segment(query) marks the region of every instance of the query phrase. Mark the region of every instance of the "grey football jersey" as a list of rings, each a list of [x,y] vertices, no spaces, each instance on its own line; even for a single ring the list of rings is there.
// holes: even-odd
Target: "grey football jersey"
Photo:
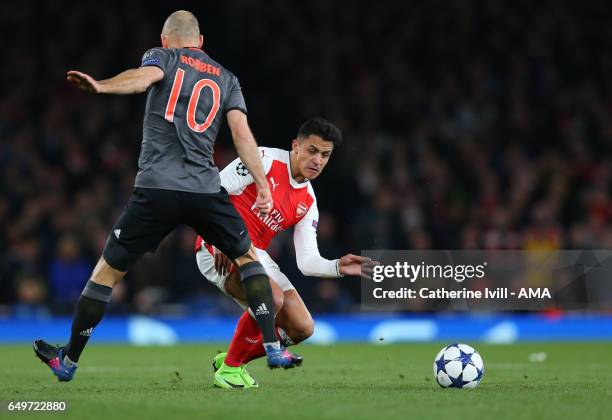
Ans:
[[[158,66],[164,73],[163,79],[151,86],[148,91],[143,126],[143,137],[139,160],[139,169],[135,182],[136,187],[165,189],[203,193],[214,193],[220,190],[219,172],[213,161],[214,143],[226,112],[232,109],[238,109],[246,113],[246,107],[238,79],[200,49],[192,48],[174,49],[154,48],[147,51],[142,58],[142,66]]]

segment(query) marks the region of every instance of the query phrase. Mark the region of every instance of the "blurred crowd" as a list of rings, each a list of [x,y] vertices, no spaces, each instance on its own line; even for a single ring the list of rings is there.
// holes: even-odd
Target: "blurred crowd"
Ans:
[[[321,114],[343,130],[345,141],[334,153],[325,173],[314,184],[321,213],[318,230],[321,253],[330,259],[368,249],[611,249],[612,47],[612,7],[604,0],[565,2],[439,0],[370,4],[319,0],[300,2],[243,0],[195,8],[205,40],[204,50],[235,73],[241,81],[254,133],[262,145],[287,148],[303,119]],[[84,94],[65,83],[65,71],[76,68],[102,79],[139,64],[143,52],[158,44],[162,24],[172,8],[137,0],[112,8],[88,2],[13,2],[2,5],[0,28],[6,42],[0,84],[0,310],[26,314],[71,311],[103,247],[110,228],[128,201],[136,172],[145,96],[107,97]],[[181,228],[164,241],[156,255],[147,255],[114,291],[112,312],[227,313],[238,309],[205,282],[197,270],[193,253],[194,233]],[[358,310],[359,279],[326,280],[305,278],[296,269],[291,232],[284,232],[269,251],[296,286],[314,313]],[[220,168],[236,156],[226,128],[218,138],[215,159]]]

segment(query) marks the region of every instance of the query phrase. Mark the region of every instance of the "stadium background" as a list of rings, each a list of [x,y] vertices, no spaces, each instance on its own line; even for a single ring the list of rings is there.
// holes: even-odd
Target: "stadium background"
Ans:
[[[207,52],[239,76],[248,105],[250,123],[261,146],[288,147],[303,119],[320,114],[341,127],[346,141],[334,154],[324,174],[314,184],[320,207],[319,241],[322,254],[331,258],[368,249],[612,249],[612,203],[610,193],[612,129],[612,17],[606,1],[567,2],[441,1],[389,2],[374,8],[362,3],[311,1],[297,3],[274,0],[265,2],[237,1],[188,6],[199,18]],[[140,143],[144,96],[105,97],[84,94],[65,83],[65,71],[76,68],[102,79],[139,64],[142,53],[159,42],[159,33],[170,8],[139,0],[101,7],[93,2],[14,2],[1,5],[0,28],[5,43],[0,81],[0,312],[3,341],[29,340],[39,322],[70,314],[114,221],[130,196]],[[198,319],[201,338],[220,325],[216,339],[227,338],[238,309],[202,279],[193,260],[193,232],[180,228],[163,243],[157,255],[145,257],[114,292],[109,312],[121,317],[114,333],[110,319],[102,323],[96,339],[123,340],[132,322],[156,322],[150,317]],[[295,266],[291,234],[282,234],[269,252],[297,287],[310,309],[331,327],[361,318],[332,315],[359,313],[359,281],[355,279],[320,280],[302,277]],[[607,318],[584,317],[572,328],[575,317],[557,314],[516,318],[492,315],[485,327],[472,319],[457,323],[452,333],[482,339],[494,326],[512,338],[546,338],[553,318],[561,339],[595,338],[611,338],[594,327]],[[217,139],[215,160],[221,168],[235,156],[227,128]],[[422,315],[415,321],[434,322],[439,333],[447,320]],[[451,336],[423,334],[405,339],[445,339]],[[67,333],[67,318],[53,326]],[[366,340],[367,333],[346,339]],[[356,329],[358,324],[345,325],[344,331]]]

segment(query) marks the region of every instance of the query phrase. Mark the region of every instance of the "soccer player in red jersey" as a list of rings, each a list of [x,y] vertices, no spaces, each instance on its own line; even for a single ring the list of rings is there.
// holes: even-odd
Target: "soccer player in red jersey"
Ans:
[[[272,194],[274,205],[268,214],[262,215],[254,205],[256,197],[256,188],[252,177],[240,159],[236,159],[221,171],[221,183],[230,195],[230,199],[245,223],[259,259],[271,281],[275,307],[271,308],[261,304],[254,312],[246,306],[244,293],[240,287],[239,278],[226,256],[199,237],[196,242],[196,258],[198,266],[203,275],[223,292],[231,297],[246,310],[238,322],[236,331],[227,353],[217,355],[213,363],[215,371],[214,385],[223,388],[255,388],[259,385],[246,370],[245,365],[250,361],[265,355],[261,332],[253,316],[259,313],[275,311],[278,337],[285,346],[296,344],[310,337],[314,330],[313,319],[297,291],[265,250],[277,233],[294,226],[294,243],[298,268],[304,275],[319,277],[340,277],[346,275],[361,276],[363,263],[365,268],[371,263],[368,259],[350,254],[335,260],[324,259],[319,253],[316,236],[319,213],[315,194],[310,181],[318,177],[326,166],[334,149],[342,140],[340,130],[321,117],[307,120],[300,128],[297,137],[292,143],[291,151],[271,148],[260,148],[264,169]],[[302,358],[285,350],[292,358],[295,366],[301,364]]]

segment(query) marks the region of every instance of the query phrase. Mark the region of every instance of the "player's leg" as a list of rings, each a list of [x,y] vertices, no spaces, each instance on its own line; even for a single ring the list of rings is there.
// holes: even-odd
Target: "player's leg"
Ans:
[[[112,292],[112,286],[122,279],[125,273],[114,269],[107,264],[104,258],[100,258],[76,305],[71,331],[71,336],[68,345],[64,347],[53,346],[43,340],[35,340],[33,347],[36,355],[51,368],[52,372],[58,377],[59,381],[70,381],[76,372],[78,359],[94,329],[102,319]]]
[[[286,352],[282,347],[277,337],[275,325],[275,303],[270,280],[262,264],[258,261],[255,250],[252,246],[249,251],[244,255],[235,259],[235,262],[240,272],[240,277],[244,291],[246,300],[249,306],[250,312],[255,318],[263,336],[263,347],[268,357],[268,365],[270,368],[287,367],[291,366],[291,361]]]
[[[276,323],[277,336],[285,348],[294,345],[303,341],[312,335],[314,331],[314,322],[310,313],[296,290],[292,288],[283,292],[283,306],[277,314]],[[261,334],[247,311],[240,318],[225,361],[235,365],[245,365],[251,361],[264,356]],[[292,360],[292,367],[301,365],[303,358],[292,352],[288,352]]]
[[[246,295],[238,272],[234,271],[226,275],[219,274],[216,270],[212,247],[204,244],[196,253],[196,261],[199,269],[205,278],[216,286],[225,294],[231,297],[245,310],[245,314],[240,319],[236,328],[235,338],[230,346],[230,358],[226,361],[227,352],[217,354],[213,359],[214,381],[215,386],[228,389],[233,388],[251,388],[258,387],[258,383],[249,373],[244,365],[236,361],[250,352],[254,342],[258,343],[261,350],[261,357],[266,354],[263,348],[263,338],[257,322],[248,311],[249,307],[246,301]],[[276,313],[282,307],[284,295],[282,291],[275,283],[271,283],[275,309]]]
[[[247,363],[245,361],[253,351],[253,347],[257,347],[258,357],[265,356],[266,353],[263,346],[263,337],[260,329],[250,310],[246,310],[238,321],[233,338],[231,342],[224,362],[229,366],[240,366]],[[229,275],[224,284],[225,291],[237,301],[245,309],[249,308],[242,303],[245,297],[238,280],[235,275]],[[284,302],[284,293],[280,287],[271,279],[271,285],[275,306],[275,313],[281,312]],[[277,329],[277,338],[281,339]]]
[[[71,331],[71,337],[65,349],[66,355],[71,361],[78,362],[82,352],[94,330],[103,317],[107,306],[110,302],[113,287],[124,277],[127,271],[118,270],[109,265],[103,255],[99,260],[76,305]]]
[[[216,194],[194,194],[197,205],[190,224],[198,234],[234,261],[239,273],[246,301],[254,316],[263,334],[265,350],[268,355],[268,364],[271,368],[282,367],[291,363],[284,352],[276,336],[275,327],[274,301],[268,276],[262,265],[258,260],[255,250],[252,246],[244,222],[231,203],[227,192],[223,190]]]
[[[222,292],[235,300],[238,305],[242,307],[245,311],[250,308],[246,300],[245,292],[240,279],[240,275],[238,271],[233,271],[228,274],[221,274],[216,271],[215,266],[215,261],[212,247],[206,243],[202,243],[201,248],[196,251],[196,263],[202,275]],[[270,278],[270,285],[273,296],[275,314],[278,313],[283,304],[284,296],[282,289]]]
[[[249,308],[246,299],[246,295],[240,279],[240,276],[238,272],[233,272],[226,276],[225,280],[222,285],[222,290],[239,303],[245,310]],[[284,299],[285,295],[281,288],[270,278],[270,286],[272,291],[274,306],[274,311],[276,315],[281,309],[284,303]]]
[[[312,328],[312,318],[291,282],[267,253],[263,251],[259,251],[258,253],[263,264],[274,285],[282,291],[282,307],[277,311],[276,318],[276,332],[282,344],[286,347],[294,344],[306,338],[305,336],[311,334],[308,330]],[[292,320],[296,319],[290,334],[285,330],[282,320]],[[299,326],[297,317],[303,317]],[[287,313],[290,315],[281,315]],[[292,338],[291,334],[295,335]]]
[[[314,322],[310,313],[298,292],[294,289],[289,289],[284,292],[284,303],[282,308],[277,315],[277,326],[284,331],[291,343],[286,343],[295,345],[309,338],[314,332]]]
[[[291,321],[299,316],[305,317],[303,321],[294,323],[292,333],[296,341],[301,341],[311,334],[312,328],[312,319],[303,302],[286,276],[280,270],[278,266],[265,251],[258,250],[258,255],[262,264],[271,279],[271,284],[276,303],[277,323],[276,332],[277,336],[285,348],[295,343],[278,323],[278,314],[284,312],[286,296],[292,299],[291,306],[291,313],[284,317],[287,321]],[[250,361],[265,355],[262,338],[259,328],[249,312],[245,312],[239,320],[231,343],[224,362],[232,366],[242,366]],[[234,297],[236,301],[240,303],[240,292],[233,277],[229,276],[223,284],[224,291]],[[302,358],[288,351],[285,353],[291,358],[292,362],[287,368],[301,365]]]
[[[64,347],[51,346],[43,340],[35,340],[34,347],[36,355],[49,366],[61,382],[71,380],[77,367],[77,363],[93,331],[103,317],[112,294],[112,289],[124,276],[130,267],[147,251],[154,251],[165,236],[173,229],[176,216],[172,211],[179,207],[170,205],[172,192],[163,190],[148,190],[136,189],[126,209],[114,226],[105,245],[103,255],[99,260],[76,305],[69,343]]]
[[[247,370],[245,365],[239,361],[252,351],[252,346],[256,343],[261,352],[261,357],[267,355],[264,349],[262,333],[246,302],[246,297],[238,273],[234,272],[227,276],[222,285],[223,291],[234,299],[245,311],[243,315],[238,322],[234,336],[227,353],[220,353],[213,358],[214,383],[216,387],[229,388],[223,384],[233,384],[231,388],[238,388],[236,379],[240,377],[243,388],[257,388],[259,385],[257,381]],[[275,313],[282,307],[284,293],[275,283],[271,282],[271,286],[275,305]]]

